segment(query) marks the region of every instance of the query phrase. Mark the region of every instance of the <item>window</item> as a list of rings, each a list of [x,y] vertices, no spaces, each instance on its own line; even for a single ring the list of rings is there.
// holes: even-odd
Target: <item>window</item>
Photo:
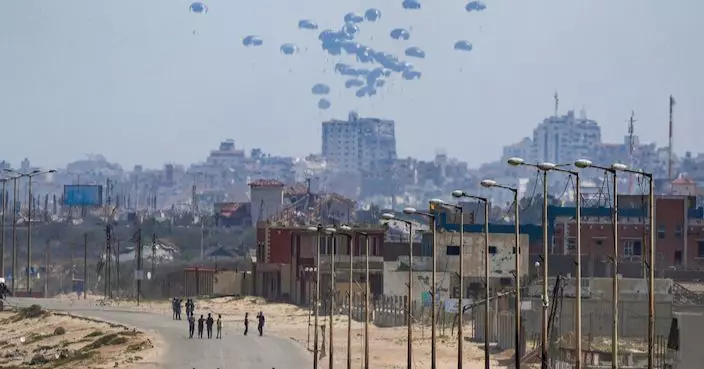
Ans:
[[[681,238],[682,237],[683,227],[678,225],[675,229],[675,235],[677,238]]]
[[[657,231],[659,240],[660,239],[665,239],[666,229],[665,225],[659,225]]]
[[[568,238],[567,243],[567,250],[570,251],[575,250],[576,246],[576,238]]]
[[[497,247],[495,246],[489,246],[488,249],[489,249],[489,253],[493,255],[497,254]]]
[[[639,240],[628,239],[623,241],[623,245],[624,253],[625,256],[642,256],[642,242]]]
[[[455,245],[449,245],[447,246],[446,247],[446,255],[451,256],[459,256],[460,254],[460,250],[459,246]]]
[[[704,240],[698,240],[697,243],[697,257],[704,258]]]

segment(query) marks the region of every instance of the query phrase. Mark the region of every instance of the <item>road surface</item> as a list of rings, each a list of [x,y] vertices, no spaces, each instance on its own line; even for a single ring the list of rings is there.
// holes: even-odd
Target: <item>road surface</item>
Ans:
[[[185,369],[272,369],[304,369],[312,367],[312,356],[303,348],[292,340],[266,335],[259,337],[256,333],[256,329],[251,329],[248,336],[243,336],[239,326],[231,328],[224,324],[222,340],[188,339],[187,320],[175,321],[167,316],[151,313],[131,311],[114,307],[95,307],[84,301],[70,303],[51,299],[11,298],[9,302],[21,306],[28,306],[32,304],[38,304],[46,308],[96,318],[158,332],[167,345],[161,365],[164,368]]]

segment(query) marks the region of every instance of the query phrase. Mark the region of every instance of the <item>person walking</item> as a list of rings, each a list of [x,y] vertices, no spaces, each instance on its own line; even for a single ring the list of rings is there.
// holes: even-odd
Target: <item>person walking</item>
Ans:
[[[216,322],[216,326],[217,330],[216,337],[218,339],[222,339],[222,319],[220,313]]]
[[[208,339],[211,339],[212,337],[214,320],[209,312],[206,320],[207,336]]]
[[[177,309],[176,307],[177,301],[177,299],[178,298],[174,297],[171,302],[172,304],[172,319],[175,320],[176,320],[177,312],[176,313]]]
[[[201,340],[203,337],[203,331],[205,319],[204,318],[202,314],[198,320],[198,335]]]
[[[182,300],[181,298],[177,298],[176,305],[176,319],[178,320],[182,320],[181,316],[182,308]]]
[[[263,330],[265,322],[265,318],[263,313],[261,310],[257,316],[258,322],[258,327],[259,335],[262,336],[263,334]]]
[[[189,329],[189,339],[192,339],[194,334],[195,324],[195,317],[192,315],[190,315],[186,318],[188,319]]]
[[[248,313],[245,313],[244,324],[245,328],[244,333],[245,337],[248,333],[249,322]]]

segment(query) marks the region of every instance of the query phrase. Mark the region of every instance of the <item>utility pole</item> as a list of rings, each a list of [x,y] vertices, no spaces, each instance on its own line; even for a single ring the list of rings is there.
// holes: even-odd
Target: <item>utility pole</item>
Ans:
[[[84,256],[83,287],[84,300],[88,299],[87,298],[88,280],[87,264],[88,234],[84,232]]]
[[[31,257],[32,235],[31,225],[32,225],[31,215],[32,211],[32,175],[28,175],[28,211],[27,234],[27,269],[26,273],[27,281],[27,287],[26,289],[28,293],[31,293]]]
[[[321,235],[320,228],[319,226],[316,235],[316,248],[315,271],[315,286],[314,329],[314,348],[313,369],[318,369],[319,354],[318,351],[319,350],[318,343],[319,341],[318,334],[320,294],[320,279]]]
[[[543,242],[543,257],[542,310],[541,348],[541,369],[548,369],[549,366],[548,361],[549,357],[548,348],[549,312],[548,310],[550,305],[548,288],[549,282],[549,269],[548,265],[549,255],[548,215],[548,170],[542,170],[543,178],[542,177],[543,186],[542,222]],[[518,259],[518,243],[516,243],[517,252],[516,256]],[[518,202],[515,207],[519,207]],[[516,314],[520,313],[517,310]],[[518,350],[518,346],[515,348]]]
[[[618,369],[618,353],[619,349],[618,344],[618,334],[619,312],[618,307],[619,303],[618,274],[618,251],[619,247],[618,216],[618,187],[617,172],[612,169],[611,172],[613,175],[613,228],[613,281],[612,279],[613,287],[613,307],[612,348],[612,369]]]
[[[141,228],[137,230],[137,257],[138,255],[137,264],[137,305],[138,307],[140,302],[141,288],[141,284],[143,275],[142,264],[142,241]]]
[[[412,286],[413,280],[413,243],[414,239],[413,226],[413,222],[409,221],[407,223],[409,230],[409,250],[408,283],[408,309],[406,313],[407,325],[407,369],[412,369],[413,360],[412,355],[412,349],[413,345],[412,318],[413,296],[412,292],[413,290]]]
[[[353,248],[353,236],[345,233],[346,234],[342,234],[347,238],[348,242],[349,254],[349,276],[348,309],[347,339],[347,369],[352,369],[351,358],[352,331],[351,326],[352,322],[353,280],[353,255],[354,257]]]
[[[120,296],[120,258],[119,260],[120,254],[120,241],[118,237],[116,240],[116,249],[115,253],[116,267],[116,284],[118,299]]]
[[[463,369],[463,296],[464,280],[463,282],[464,272],[463,266],[464,262],[464,212],[462,206],[457,206],[460,216],[460,224],[459,265],[459,282],[458,311],[459,312],[458,319],[458,360],[457,369]]]
[[[0,277],[5,277],[5,259],[4,261],[5,253],[5,217],[7,209],[7,204],[8,196],[6,196],[6,186],[7,178],[0,179],[2,183],[2,195],[1,193],[2,201],[2,217],[0,225],[1,229],[0,230],[1,234],[0,235]]]
[[[333,337],[334,325],[333,316],[334,318],[335,300],[335,293],[336,289],[335,282],[335,269],[336,239],[335,235],[331,235],[328,241],[331,245],[331,251],[330,256],[331,264],[330,290],[329,331],[329,369],[334,369],[334,342]]]
[[[676,103],[674,97],[670,94],[669,101],[669,133],[668,156],[668,182],[672,183],[673,177],[673,127],[673,119],[674,107]]]
[[[13,296],[16,292],[17,268],[17,249],[16,245],[17,237],[16,231],[17,219],[17,196],[18,192],[17,187],[17,181],[21,176],[16,176],[11,179],[13,179],[13,198],[12,211],[13,215],[12,222],[13,220],[12,229],[12,282],[11,284]]]
[[[365,316],[364,333],[365,340],[364,351],[364,369],[369,369],[369,325],[371,317],[370,310],[370,284],[369,277],[370,279],[369,266],[369,254],[370,248],[369,235],[366,233],[364,233],[365,239],[365,305],[364,312]]]
[[[155,270],[156,262],[155,263],[156,257],[156,249],[157,245],[156,240],[156,235],[157,234],[153,233],[152,242],[152,258],[151,273],[151,277],[153,278],[155,274]]]
[[[44,284],[44,297],[47,298],[48,296],[49,273],[50,253],[50,249],[51,241],[47,240],[46,244],[45,257],[45,263]]]

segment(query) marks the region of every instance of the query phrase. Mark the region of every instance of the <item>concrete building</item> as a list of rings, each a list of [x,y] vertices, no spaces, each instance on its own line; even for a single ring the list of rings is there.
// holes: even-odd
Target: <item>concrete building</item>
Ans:
[[[251,206],[250,210],[252,222],[255,224],[261,221],[265,221],[277,215],[283,210],[284,198],[284,184],[275,180],[257,180],[249,184],[250,188],[250,202]]]
[[[390,170],[397,157],[394,125],[394,121],[374,118],[360,118],[356,113],[351,112],[347,121],[335,120],[327,121],[322,123],[322,155],[325,160],[335,165],[338,170],[345,172],[353,172],[364,173],[369,176],[377,177],[382,176]]]
[[[555,116],[547,118],[534,129],[532,141],[536,158],[530,158],[540,162],[565,163],[572,163],[575,159],[593,157],[598,151],[601,144],[601,131],[596,121],[587,119],[586,114],[583,110],[579,117],[575,117],[574,111],[570,110],[565,116]]]
[[[313,233],[302,227],[281,227],[262,222],[257,229],[257,243],[255,273],[255,293],[260,296],[285,300],[300,304],[308,304],[314,293],[313,276],[313,269],[316,265],[317,234]],[[364,283],[364,277],[366,239],[356,234],[350,245],[344,236],[321,238],[321,258],[319,262],[321,273],[321,291],[330,291],[331,266],[334,262],[336,273],[336,291],[341,293],[347,291],[349,270],[350,252],[352,253],[355,282]],[[371,227],[358,230],[369,234],[370,252],[370,290],[376,295],[382,292],[383,259],[382,252],[384,229],[380,227]],[[335,257],[332,259],[333,249]]]

